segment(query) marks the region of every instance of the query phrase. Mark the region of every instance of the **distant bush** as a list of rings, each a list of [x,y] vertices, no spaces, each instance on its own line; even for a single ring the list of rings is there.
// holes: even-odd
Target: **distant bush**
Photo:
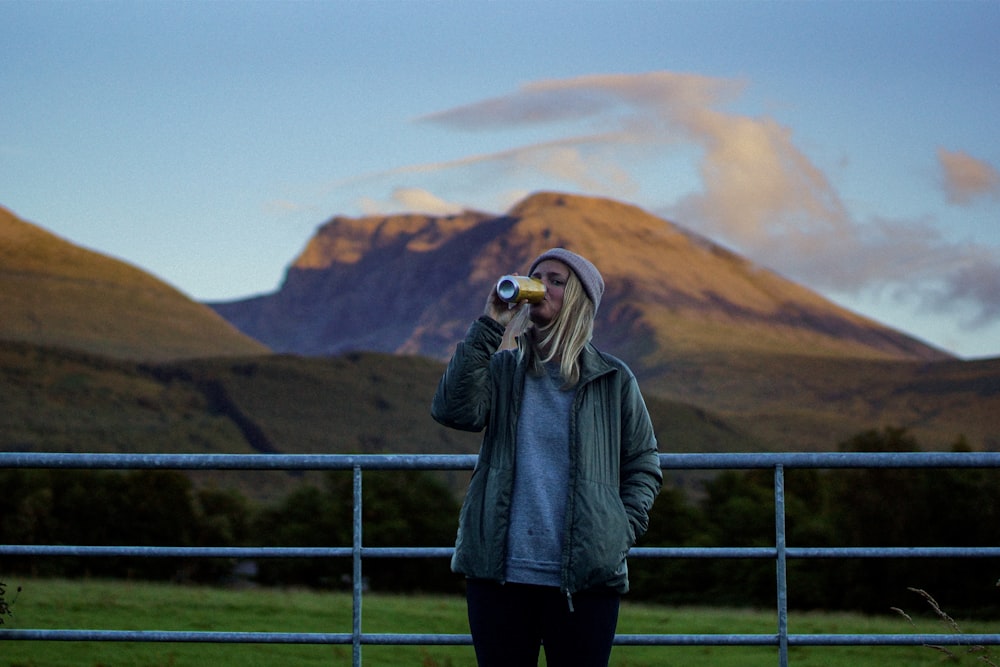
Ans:
[[[449,489],[426,473],[367,472],[363,477],[362,492],[363,543],[367,547],[433,547],[450,546],[454,539],[458,505]],[[303,486],[278,505],[260,511],[253,530],[266,545],[315,547],[326,546],[351,547],[353,540],[352,506],[353,482],[351,473],[333,473],[326,474],[324,487]],[[389,559],[378,558],[365,560],[365,577],[375,589],[386,590],[456,591],[456,580],[443,560]],[[352,565],[349,559],[288,559],[260,563],[260,581],[271,584],[304,584],[314,586],[336,587],[351,579]]]
[[[350,472],[328,472],[316,484],[303,482],[285,497],[271,504],[253,503],[236,490],[196,489],[184,473],[169,471],[104,472],[100,471],[0,470],[5,502],[0,505],[0,544],[351,547],[353,480]],[[789,546],[812,547],[993,546],[1000,521],[1000,471],[927,469],[794,470],[785,474],[786,535]],[[939,559],[862,559],[792,559],[788,564],[789,604],[793,607],[885,612],[912,588],[941,591],[950,610],[999,614],[996,562],[985,558],[943,563]],[[690,496],[668,485],[656,500],[641,546],[774,546],[773,472],[767,471],[730,471],[706,480],[700,493]],[[371,471],[364,473],[362,491],[364,547],[452,546],[459,508],[453,490],[424,472]],[[775,571],[772,559],[633,559],[629,562],[633,599],[675,604],[773,606],[775,597]],[[227,559],[105,558],[8,558],[0,559],[0,572],[24,572],[56,576],[90,575],[216,581],[230,578],[237,563]],[[363,572],[372,589],[387,591],[458,592],[462,581],[450,572],[446,559],[366,558]],[[349,558],[260,559],[253,575],[260,584],[335,588],[349,584],[353,569]],[[863,432],[840,445],[841,451],[898,452],[919,450],[918,444],[902,428]],[[953,449],[967,448],[960,439]]]
[[[0,505],[0,543],[141,546],[352,546],[352,481],[350,473],[328,473],[323,489],[304,484],[273,506],[256,506],[234,490],[195,489],[188,477],[177,471],[144,470],[125,473],[103,471],[25,470],[0,470],[0,485],[9,501]],[[363,487],[365,546],[447,546],[453,541],[458,507],[451,490],[425,473],[366,472]],[[11,557],[0,559],[0,571],[18,571],[51,576],[123,576],[157,580],[170,579],[217,581],[230,577],[236,564],[228,559],[125,558],[121,557],[63,558]],[[439,558],[433,564],[405,559],[366,561],[365,576],[382,590],[455,590],[456,580]],[[258,579],[263,583],[339,586],[352,572],[350,559],[308,559],[267,560],[258,564]]]
[[[995,546],[1000,516],[1000,471],[971,469],[861,469],[853,470],[788,470],[785,475],[786,540],[791,547]],[[867,558],[790,560],[788,564],[789,605],[795,608],[847,609],[883,613],[912,587],[947,591],[949,608],[965,612],[993,615],[1000,613],[1000,597],[996,595],[997,564],[991,559],[964,560]],[[704,496],[690,506],[666,490],[657,501],[642,546],[773,546],[775,541],[773,475],[770,471],[723,472],[704,484]],[[774,605],[776,591],[774,563],[771,559],[700,559],[656,560],[632,559],[634,596],[660,602],[752,606]],[[920,451],[918,443],[901,428],[862,432],[839,446],[841,451],[872,452]],[[957,452],[968,448],[961,438],[952,446]]]

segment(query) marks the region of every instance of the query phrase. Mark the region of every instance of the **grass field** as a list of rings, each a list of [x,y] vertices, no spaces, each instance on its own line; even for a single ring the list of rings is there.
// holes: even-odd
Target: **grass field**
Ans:
[[[4,629],[40,629],[44,628],[146,630],[350,633],[352,621],[350,593],[268,589],[228,589],[132,582],[46,580],[6,577],[8,602],[19,585],[22,589],[12,608],[14,613],[0,628],[0,667],[73,667],[238,665],[242,667],[351,664],[351,645],[191,644],[169,643],[2,641]],[[775,611],[661,607],[625,602],[622,609],[618,630],[624,634],[671,633],[742,634],[775,633]],[[362,631],[373,633],[467,633],[464,601],[458,597],[364,595]],[[937,650],[925,647],[792,647],[788,663],[795,667],[862,667],[984,664],[982,654],[956,649],[956,660],[948,660]],[[759,667],[779,665],[775,647],[659,647],[617,646],[612,653],[612,666],[707,665],[714,667]],[[910,612],[916,628],[900,616],[870,617],[850,614],[790,613],[790,633],[941,633],[949,630],[922,608],[917,598]],[[471,646],[375,646],[361,647],[364,666],[458,667],[475,664]],[[959,622],[965,632],[990,633],[996,630],[987,623]],[[990,648],[987,655],[996,663],[997,648]]]

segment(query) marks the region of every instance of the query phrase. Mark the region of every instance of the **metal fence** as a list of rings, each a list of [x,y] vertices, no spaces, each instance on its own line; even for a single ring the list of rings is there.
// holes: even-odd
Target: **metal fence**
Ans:
[[[353,471],[353,544],[349,547],[317,548],[273,547],[164,547],[41,545],[0,545],[0,556],[59,556],[78,557],[111,556],[229,558],[352,558],[352,632],[342,633],[140,631],[60,629],[0,629],[0,641],[34,640],[63,641],[326,644],[351,645],[353,665],[361,667],[363,645],[469,645],[472,637],[467,634],[364,633],[362,629],[363,559],[373,558],[451,557],[452,548],[393,547],[377,548],[363,546],[362,491],[363,472],[374,470],[472,470],[477,458],[472,455],[242,455],[0,453],[0,468],[231,470],[281,471],[330,470]],[[1000,547],[793,547],[786,543],[784,474],[787,469],[884,468],[1000,468],[1000,453],[758,453],[736,454],[661,454],[661,467],[670,470],[710,470],[771,469],[774,473],[775,544],[769,547],[637,547],[630,552],[630,558],[770,559],[775,561],[777,626],[772,634],[618,634],[615,645],[656,646],[777,646],[779,666],[787,667],[789,646],[1000,646],[1000,634],[790,634],[788,628],[787,562],[793,559],[872,558],[1000,558]]]

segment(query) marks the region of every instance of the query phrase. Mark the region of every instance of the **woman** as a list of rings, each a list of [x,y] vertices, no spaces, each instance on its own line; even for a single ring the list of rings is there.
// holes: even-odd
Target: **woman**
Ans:
[[[648,526],[648,513],[663,481],[654,432],[634,375],[622,361],[598,351],[591,342],[594,318],[604,292],[604,280],[589,260],[562,248],[551,248],[533,261],[528,275],[545,283],[544,300],[512,307],[500,300],[494,288],[487,301],[484,315],[474,322],[452,358],[433,399],[432,414],[442,425],[486,433],[461,512],[452,569],[467,576],[467,604],[471,632],[479,666],[537,665],[541,645],[549,667],[607,665],[615,633],[620,596],[628,590],[626,554]],[[505,329],[516,329],[517,347],[500,350]]]

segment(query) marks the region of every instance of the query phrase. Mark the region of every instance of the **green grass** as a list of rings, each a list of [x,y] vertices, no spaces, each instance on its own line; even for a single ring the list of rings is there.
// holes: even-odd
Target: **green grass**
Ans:
[[[13,607],[14,613],[0,629],[0,641],[5,629],[35,629],[50,628],[147,630],[349,633],[352,625],[350,593],[268,589],[226,589],[134,582],[78,581],[7,578],[8,594],[23,587]],[[206,644],[99,642],[34,642],[14,641],[0,643],[0,667],[84,667],[140,665],[200,666],[209,665],[271,666],[351,664],[352,646]],[[775,611],[663,607],[624,602],[618,629],[621,634],[673,633],[740,634],[775,633]],[[463,599],[427,596],[392,596],[372,593],[364,595],[362,631],[373,633],[468,633]],[[617,646],[612,653],[612,666],[707,665],[714,667],[769,667],[779,664],[775,647],[647,647]],[[884,665],[939,666],[945,658],[939,651],[924,647],[793,647],[788,664],[797,667],[880,667]],[[791,633],[941,633],[949,630],[930,614],[919,614],[921,601],[916,599],[910,612],[916,626],[897,616],[873,617],[848,614],[791,613],[789,624]],[[475,664],[471,646],[368,646],[361,648],[364,666],[463,666]],[[995,632],[988,624],[959,621],[965,632]],[[946,664],[985,664],[958,648],[958,660]]]

